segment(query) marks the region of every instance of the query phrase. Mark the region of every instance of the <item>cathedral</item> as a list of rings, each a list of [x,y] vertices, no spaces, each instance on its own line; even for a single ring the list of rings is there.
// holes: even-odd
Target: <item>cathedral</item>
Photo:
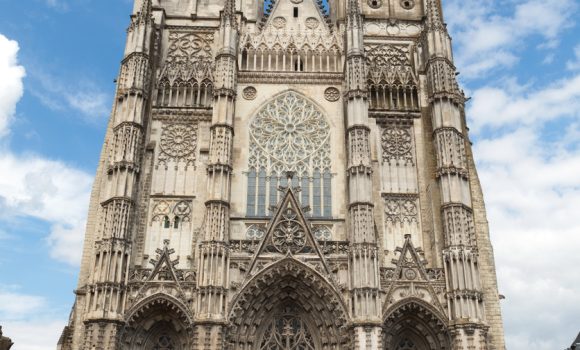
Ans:
[[[91,197],[79,280],[71,315],[56,348],[64,350],[505,350],[494,260],[482,192],[474,162],[465,114],[465,96],[457,82],[450,39],[438,0],[278,0],[135,0],[113,105]]]

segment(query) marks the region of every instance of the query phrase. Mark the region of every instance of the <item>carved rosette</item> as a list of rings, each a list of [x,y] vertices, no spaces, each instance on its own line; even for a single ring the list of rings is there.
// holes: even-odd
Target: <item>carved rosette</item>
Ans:
[[[304,247],[306,243],[306,230],[302,225],[298,219],[298,214],[294,208],[289,207],[283,212],[281,220],[278,223],[273,232],[272,238],[272,242],[274,246],[279,252],[284,254],[290,252],[294,254],[300,252]]]
[[[197,145],[197,125],[179,124],[170,124],[164,126],[161,134],[160,143],[160,153],[158,158],[159,162],[166,164],[171,161],[178,162],[184,162],[188,165],[194,165],[196,159],[195,152]]]
[[[408,165],[414,165],[413,148],[411,126],[391,125],[393,126],[388,126],[383,129],[381,135],[382,157],[383,162]]]
[[[340,92],[337,88],[333,87],[330,87],[325,90],[324,95],[325,99],[331,102],[334,102],[339,100],[340,96]]]
[[[244,99],[249,100],[253,100],[255,99],[257,95],[257,91],[255,87],[251,86],[247,86],[249,87],[244,88],[242,92],[242,95]]]

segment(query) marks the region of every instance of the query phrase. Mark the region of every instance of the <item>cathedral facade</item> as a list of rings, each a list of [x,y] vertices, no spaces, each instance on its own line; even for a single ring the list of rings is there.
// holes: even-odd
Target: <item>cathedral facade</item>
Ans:
[[[464,110],[465,97],[457,83],[450,38],[444,23],[440,0],[292,0],[277,0],[265,5],[262,0],[135,0],[111,115],[93,189],[75,303],[57,347],[62,350],[190,350],[345,350],[505,350],[493,255],[482,194],[473,159]]]

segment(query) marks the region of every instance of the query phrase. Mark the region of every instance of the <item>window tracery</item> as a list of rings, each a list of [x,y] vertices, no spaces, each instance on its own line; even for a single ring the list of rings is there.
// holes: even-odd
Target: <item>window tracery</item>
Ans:
[[[260,350],[315,350],[314,340],[311,333],[302,319],[290,314],[273,319],[267,327],[260,344]]]
[[[343,63],[343,52],[342,33],[337,31],[331,32],[327,26],[318,25],[319,21],[315,18],[307,18],[303,30],[286,29],[276,17],[260,32],[248,32],[243,35],[240,41],[241,52],[238,64],[241,71],[292,71],[315,72],[341,72]]]
[[[213,34],[176,31],[169,33],[168,54],[158,79],[157,107],[211,107],[213,100],[213,80],[214,62],[212,50]]]
[[[411,56],[412,51],[412,47],[408,45],[396,44],[377,44],[364,47],[367,54],[367,64],[368,68],[367,79],[369,87],[370,101],[370,108],[375,109],[400,110],[410,110],[415,111],[419,109],[417,78],[414,73]]]
[[[285,174],[288,170],[294,172],[295,176],[291,185],[295,187],[302,186],[301,199],[303,205],[309,205],[313,210],[312,215],[316,217],[331,217],[331,190],[330,127],[322,113],[316,106],[295,92],[288,92],[277,97],[259,111],[250,124],[250,147],[248,181],[247,216],[268,216],[267,208],[278,203],[278,186],[289,186]]]

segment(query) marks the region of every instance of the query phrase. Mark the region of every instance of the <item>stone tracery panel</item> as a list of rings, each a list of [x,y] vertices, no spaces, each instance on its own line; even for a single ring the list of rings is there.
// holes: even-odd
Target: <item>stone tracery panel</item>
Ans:
[[[157,106],[170,107],[210,107],[213,101],[214,59],[212,48],[214,34],[177,31],[171,31],[169,35],[167,56],[158,78]]]
[[[343,63],[343,52],[342,33],[337,31],[331,32],[326,26],[318,25],[319,21],[314,18],[307,18],[303,31],[288,30],[275,19],[260,32],[248,32],[243,35],[240,41],[241,54],[239,60],[239,66],[241,71],[316,72],[341,72]]]
[[[418,88],[418,81],[413,69],[412,58],[412,53],[413,47],[408,44],[396,44],[371,44],[366,46],[365,49],[367,56],[367,66],[368,70],[367,77],[371,109],[414,111],[419,111]]]
[[[268,216],[267,208],[272,205],[276,205],[278,200],[278,185],[287,186],[286,171],[294,172],[295,176],[291,186],[302,186],[301,199],[302,205],[311,205],[313,216],[331,216],[330,192],[331,188],[330,127],[319,108],[295,92],[288,92],[278,96],[260,110],[250,124],[250,152],[249,159],[247,215],[252,216]]]

